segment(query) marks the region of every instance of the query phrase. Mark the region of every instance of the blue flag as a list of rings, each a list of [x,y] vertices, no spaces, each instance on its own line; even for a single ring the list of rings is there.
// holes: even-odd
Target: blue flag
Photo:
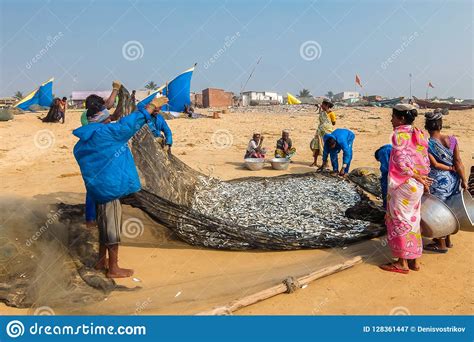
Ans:
[[[166,85],[162,86],[156,90],[147,97],[139,102],[145,106],[155,98],[157,94],[161,93],[169,98],[169,103],[161,109],[165,111],[183,112],[186,105],[190,105],[191,101],[190,96],[190,87],[192,75],[194,70],[194,65],[193,67],[185,71],[176,77]]]
[[[34,105],[38,105],[48,107],[50,106],[53,100],[52,90],[54,78],[53,78],[44,83],[38,88],[33,91],[26,96],[19,102],[14,106],[16,107],[26,111],[26,110],[30,110],[30,106]]]

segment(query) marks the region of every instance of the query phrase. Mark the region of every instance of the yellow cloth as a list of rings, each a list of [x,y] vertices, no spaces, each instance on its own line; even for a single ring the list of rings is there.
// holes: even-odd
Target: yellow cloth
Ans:
[[[327,115],[330,121],[332,122],[336,122],[336,115],[333,111],[329,111],[331,112],[327,113]]]
[[[292,147],[294,148],[289,149],[287,155],[283,150],[279,149],[276,149],[275,152],[275,158],[286,158],[290,159],[296,152],[296,148]]]
[[[322,148],[322,143],[324,135],[333,132],[334,128],[332,122],[336,122],[336,117],[335,113],[331,111],[329,112],[322,111],[319,116],[319,124],[315,136],[310,143],[310,147],[313,152],[317,150],[321,152]]]
[[[287,93],[287,104],[295,105],[296,104],[301,104],[301,101],[299,100],[294,96],[289,93]]]

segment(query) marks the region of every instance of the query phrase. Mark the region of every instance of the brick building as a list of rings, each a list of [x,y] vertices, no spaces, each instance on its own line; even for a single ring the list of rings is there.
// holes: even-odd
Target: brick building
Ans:
[[[211,88],[207,88],[202,91],[202,104],[204,108],[213,107],[225,107],[232,106],[233,102],[233,92],[226,92],[221,89]]]

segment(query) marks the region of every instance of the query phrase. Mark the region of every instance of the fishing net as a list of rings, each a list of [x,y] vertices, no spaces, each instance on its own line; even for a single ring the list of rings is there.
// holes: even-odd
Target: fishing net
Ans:
[[[384,230],[380,222],[384,215],[359,187],[351,183],[317,174],[289,175],[271,178],[250,177],[226,182],[210,178],[190,168],[176,157],[164,152],[160,143],[145,126],[131,141],[131,147],[144,189],[122,201],[144,211],[125,205],[120,263],[135,269],[136,278],[123,280],[118,284],[93,268],[98,252],[98,232],[84,227],[84,206],[70,203],[84,203],[84,194],[71,199],[70,195],[39,199],[40,206],[5,199],[0,224],[0,300],[12,306],[28,308],[30,314],[43,307],[51,308],[56,314],[193,314],[278,284],[290,276],[297,277],[341,262],[355,255],[379,260],[385,253],[381,243],[368,239],[382,234]],[[114,116],[118,117],[130,113],[130,97],[123,86],[119,92],[119,102]],[[321,247],[333,247],[322,250],[279,251]],[[201,247],[245,251],[224,252]],[[268,220],[273,212],[276,221]]]
[[[13,120],[14,118],[14,111],[10,110],[10,108],[0,108],[0,121],[6,121]]]
[[[131,139],[131,148],[140,175],[142,190],[123,200],[123,202],[142,209],[158,222],[172,230],[178,237],[192,245],[222,249],[277,249],[281,250],[307,248],[316,248],[340,246],[377,236],[385,231],[380,219],[382,211],[374,205],[369,204],[369,199],[358,186],[340,179],[313,173],[302,175],[287,175],[269,178],[252,177],[225,182],[207,177],[189,167],[176,157],[165,152],[161,144],[146,126]],[[127,91],[122,87],[119,98]],[[129,111],[125,107],[122,114],[126,115]],[[354,208],[364,207],[364,210],[354,210]],[[346,215],[345,210],[351,211],[351,215]],[[357,211],[362,215],[358,218]]]

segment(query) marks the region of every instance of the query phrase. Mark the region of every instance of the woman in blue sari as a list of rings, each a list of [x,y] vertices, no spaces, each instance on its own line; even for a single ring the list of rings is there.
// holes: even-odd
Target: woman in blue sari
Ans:
[[[464,172],[464,166],[461,159],[457,139],[453,136],[441,134],[442,126],[442,115],[448,113],[438,109],[433,112],[429,112],[425,114],[425,126],[430,136],[428,148],[431,170],[428,176],[434,180],[430,188],[430,193],[443,201],[446,201],[460,192],[460,187],[467,190],[467,184]],[[434,242],[423,247],[424,249],[440,253],[446,253],[451,246],[450,235],[446,237],[432,240]]]

